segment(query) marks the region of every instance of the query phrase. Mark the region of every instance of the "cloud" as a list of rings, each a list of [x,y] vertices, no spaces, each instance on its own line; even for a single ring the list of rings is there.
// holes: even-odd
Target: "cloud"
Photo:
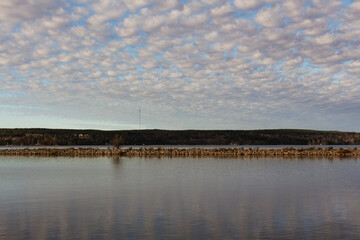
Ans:
[[[125,3],[127,7],[131,12],[135,12],[137,9],[145,6],[152,3],[152,1],[150,0],[124,0]]]
[[[200,0],[180,1],[140,0],[124,1],[102,0],[55,1],[34,0],[30,1],[4,1],[0,3],[0,92],[1,104],[32,108],[36,107],[42,115],[115,122],[128,126],[136,117],[134,111],[140,104],[148,114],[148,126],[156,128],[174,128],[178,126],[209,128],[267,128],[269,120],[274,122],[271,127],[324,128],[356,130],[359,113],[355,109],[360,106],[358,77],[360,57],[360,24],[357,16],[360,8],[356,0],[347,6],[342,1],[302,0],[287,1],[271,0],[244,1]],[[341,117],[349,116],[348,127],[340,124]],[[317,122],[327,116],[329,121],[325,123]],[[312,119],[317,119],[308,123],[300,119]],[[295,125],[282,125],[290,122]]]
[[[125,5],[120,2],[116,1],[108,0],[98,0],[100,1],[96,2],[92,5],[92,9],[95,13],[87,19],[87,23],[94,27],[96,27],[110,20],[113,20],[121,18],[126,11],[126,9]]]
[[[229,4],[225,4],[220,6],[219,6],[210,10],[211,15],[215,17],[222,17],[229,14],[230,13],[232,13],[236,10]]]
[[[269,8],[264,8],[260,10],[258,14],[254,18],[256,22],[265,27],[275,27],[279,25],[283,19],[282,14],[280,10],[280,6],[279,5]]]
[[[234,3],[234,5],[238,8],[242,10],[252,10],[257,9],[264,4],[262,0],[255,0],[251,1],[243,0],[235,0]]]
[[[1,1],[0,6],[0,20],[5,22],[17,24],[27,20],[31,20],[50,14],[50,11],[54,9],[60,5],[58,1],[54,0],[38,0],[34,1],[30,0],[13,0],[11,1]]]

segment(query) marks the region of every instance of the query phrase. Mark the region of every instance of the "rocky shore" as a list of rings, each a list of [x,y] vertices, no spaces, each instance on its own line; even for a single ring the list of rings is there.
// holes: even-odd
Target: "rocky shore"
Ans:
[[[81,148],[77,149],[73,148],[60,149],[54,148],[27,149],[0,149],[0,156],[54,156],[77,157],[100,157],[104,156],[109,157],[118,157],[122,156],[129,157],[217,157],[221,158],[226,157],[317,157],[321,158],[326,157],[351,157],[356,158],[360,157],[360,149],[339,149],[327,148],[323,149],[319,148],[303,148],[297,149],[293,148],[275,149],[267,149],[251,148],[247,149],[241,148],[221,148],[207,149],[201,148],[181,149],[173,148],[169,149],[163,148],[119,149],[111,149]]]

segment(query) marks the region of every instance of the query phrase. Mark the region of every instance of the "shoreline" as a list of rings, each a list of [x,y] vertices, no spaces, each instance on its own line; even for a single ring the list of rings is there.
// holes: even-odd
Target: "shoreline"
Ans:
[[[268,149],[250,148],[246,149],[242,148],[213,148],[215,149],[197,148],[182,149],[174,148],[164,148],[116,149],[77,148],[64,148],[60,149],[52,148],[41,148],[33,149],[29,148],[21,149],[0,149],[0,156],[51,156],[74,157],[154,157],[234,157],[312,157],[353,157],[357,158],[360,157],[360,150],[348,148],[349,149],[335,149],[331,148],[298,148]]]

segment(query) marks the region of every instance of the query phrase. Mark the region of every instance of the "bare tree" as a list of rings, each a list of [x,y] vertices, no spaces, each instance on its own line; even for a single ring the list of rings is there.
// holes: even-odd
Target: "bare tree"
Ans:
[[[125,141],[123,137],[120,135],[116,134],[113,140],[111,140],[111,144],[114,148],[119,149],[123,144],[124,146]]]

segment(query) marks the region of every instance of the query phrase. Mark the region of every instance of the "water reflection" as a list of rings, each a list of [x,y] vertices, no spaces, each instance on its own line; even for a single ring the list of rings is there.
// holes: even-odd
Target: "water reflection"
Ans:
[[[122,161],[121,157],[117,156],[116,156],[112,158],[112,162],[114,167],[118,168],[122,163]]]
[[[359,174],[360,166],[358,161],[348,160],[270,159],[213,159],[209,158],[197,159],[149,159],[129,158],[97,159],[50,159],[40,161],[35,158],[28,160],[24,158],[0,159],[0,239],[172,239],[346,239],[359,239],[360,235],[360,178]],[[114,173],[121,169],[121,179]]]

